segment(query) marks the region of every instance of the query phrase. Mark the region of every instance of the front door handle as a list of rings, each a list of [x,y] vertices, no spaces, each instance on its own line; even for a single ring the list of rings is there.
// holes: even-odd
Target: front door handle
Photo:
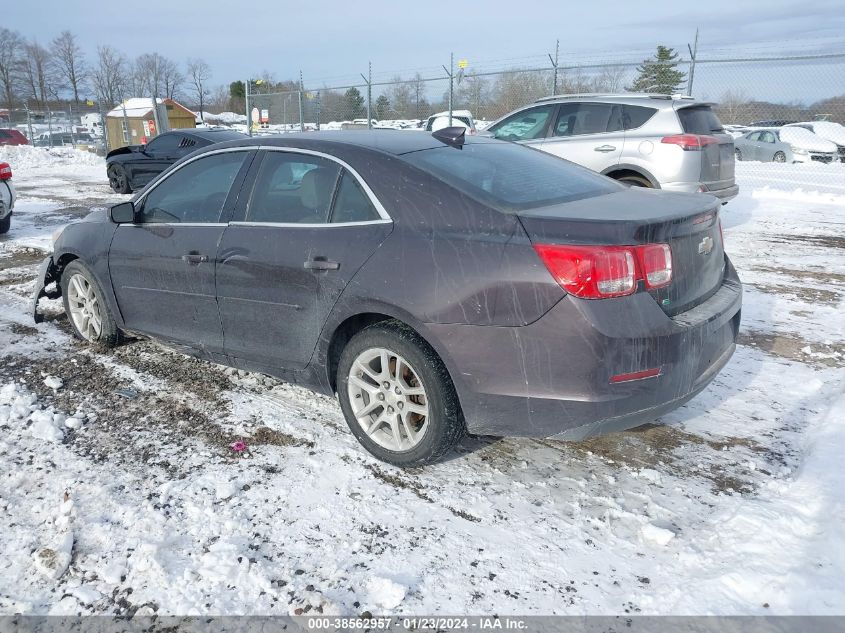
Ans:
[[[601,145],[603,146],[598,146],[594,148],[595,151],[600,152],[608,152],[615,151],[617,147],[610,145]]]
[[[312,270],[322,271],[335,270],[339,269],[340,265],[338,262],[329,260],[323,256],[318,256],[304,262],[304,268]]]
[[[203,262],[207,262],[209,259],[207,255],[201,255],[197,253],[190,253],[182,256],[182,260],[188,263],[193,265],[197,265]]]

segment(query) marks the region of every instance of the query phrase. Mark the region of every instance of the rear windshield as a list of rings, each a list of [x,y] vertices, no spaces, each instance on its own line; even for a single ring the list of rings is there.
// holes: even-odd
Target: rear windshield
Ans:
[[[608,194],[620,190],[620,185],[587,169],[534,149],[515,144],[503,143],[470,143],[459,149],[446,146],[403,154],[402,158],[413,165],[438,177],[454,187],[488,205],[506,212],[512,212]]]
[[[1,129],[0,130],[0,138],[11,138],[11,133],[5,130]]]
[[[686,133],[692,134],[705,135],[725,131],[717,116],[709,106],[695,106],[679,109],[677,112],[683,128]]]

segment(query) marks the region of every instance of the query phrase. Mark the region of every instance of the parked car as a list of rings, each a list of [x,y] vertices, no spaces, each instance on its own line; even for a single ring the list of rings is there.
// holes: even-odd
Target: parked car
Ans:
[[[845,162],[845,126],[836,122],[828,121],[814,121],[812,122],[805,122],[790,124],[790,127],[800,127],[808,130],[820,137],[833,143],[837,146],[837,152],[841,162]]]
[[[337,397],[353,435],[377,458],[407,467],[438,460],[465,432],[578,439],[642,424],[679,406],[704,389],[732,355],[740,319],[741,285],[722,245],[718,202],[707,196],[629,188],[569,162],[511,143],[469,135],[455,126],[430,135],[375,131],[327,132],[240,140],[204,148],[169,168],[132,201],[98,211],[63,230],[39,273],[33,307],[41,296],[62,297],[75,336],[95,344],[114,346],[126,330],[155,337],[216,362],[273,375]]]
[[[763,120],[748,124],[748,127],[759,128],[774,128],[792,124],[797,121],[791,120],[774,119],[772,120]]]
[[[12,180],[12,170],[10,165],[5,162],[0,162],[0,234],[4,234],[9,231],[11,223],[11,218],[16,198],[16,194]]]
[[[469,130],[472,135],[477,132],[475,121],[472,114],[469,110],[453,110],[452,115],[452,124],[465,126]],[[426,121],[424,126],[424,130],[430,132],[434,131],[433,127],[437,119],[445,117],[448,121],[449,114],[448,110],[431,115]]]
[[[18,130],[11,128],[0,128],[0,146],[7,145],[25,145],[29,144],[28,139]]]
[[[685,192],[705,192],[715,196],[725,203],[739,194],[734,175],[734,156],[733,137],[726,132],[710,105],[685,97],[645,94],[585,95],[547,97],[507,115],[492,124],[487,130],[494,138],[519,142],[577,163],[629,185]]]
[[[154,178],[181,158],[196,150],[215,143],[246,138],[247,135],[228,129],[188,129],[174,130],[160,134],[145,145],[131,145],[110,151],[106,156],[107,175],[111,188],[118,193],[127,194],[142,188]]]
[[[834,162],[838,157],[836,145],[817,136],[808,130],[798,127],[785,127],[776,129],[755,130],[744,135],[734,141],[737,160],[749,160],[765,162],[795,163],[816,161],[826,163]]]

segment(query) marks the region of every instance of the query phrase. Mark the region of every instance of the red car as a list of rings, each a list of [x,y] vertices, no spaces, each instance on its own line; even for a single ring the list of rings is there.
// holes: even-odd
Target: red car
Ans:
[[[7,145],[24,145],[29,144],[28,139],[19,131],[15,129],[5,128],[0,128],[0,146]]]

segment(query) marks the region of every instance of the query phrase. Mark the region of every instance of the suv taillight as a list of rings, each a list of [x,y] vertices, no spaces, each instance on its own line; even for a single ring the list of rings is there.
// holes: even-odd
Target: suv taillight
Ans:
[[[12,171],[10,165],[4,162],[0,164],[0,180],[8,180],[12,178]]]
[[[701,151],[706,145],[718,144],[718,139],[712,136],[705,135],[685,134],[679,134],[661,138],[661,143],[668,144],[674,144],[679,146],[686,151]]]
[[[579,298],[596,299],[630,295],[636,291],[638,281],[643,280],[646,287],[652,289],[668,285],[672,278],[672,254],[668,244],[650,244],[638,246],[605,246],[536,244],[534,248],[555,280],[569,293]]]

